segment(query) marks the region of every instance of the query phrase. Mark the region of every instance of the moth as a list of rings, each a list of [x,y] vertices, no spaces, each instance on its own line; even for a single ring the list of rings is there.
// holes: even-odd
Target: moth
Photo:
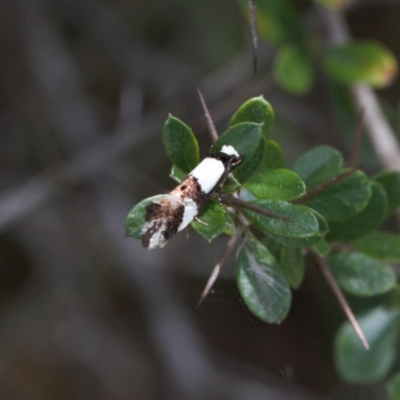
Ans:
[[[168,194],[149,203],[146,208],[145,223],[142,229],[142,243],[144,247],[148,249],[161,248],[178,232],[184,229],[189,223],[195,219],[217,186],[226,178],[229,173],[231,168],[241,162],[240,156],[233,146],[227,145],[223,145],[221,150],[210,154],[194,169],[189,174],[179,185]]]

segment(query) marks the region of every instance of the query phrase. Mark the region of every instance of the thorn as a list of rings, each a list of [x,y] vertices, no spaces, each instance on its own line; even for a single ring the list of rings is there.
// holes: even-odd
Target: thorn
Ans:
[[[258,62],[257,56],[258,46],[258,32],[257,28],[256,9],[256,0],[248,0],[249,12],[249,17],[251,36],[252,42],[253,64],[254,73],[256,76],[257,72]]]
[[[212,141],[215,142],[218,138],[218,134],[215,127],[208,109],[203,96],[199,88],[197,88],[197,90],[200,100],[204,114]]]
[[[353,144],[348,163],[349,167],[356,167],[357,163],[360,145],[363,132],[364,128],[364,110],[365,109],[361,108],[358,114],[356,127]]]
[[[209,293],[216,280],[217,279],[222,267],[226,261],[228,257],[232,251],[247,225],[246,224],[242,224],[237,227],[235,234],[229,239],[226,245],[222,255],[219,261],[215,266],[200,297],[196,308],[198,309],[205,299]]]
[[[327,264],[323,258],[316,252],[309,247],[308,251],[321,273],[327,283],[338,301],[340,306],[342,309],[358,337],[366,350],[370,349],[369,345],[349,305],[346,299],[332,274]]]

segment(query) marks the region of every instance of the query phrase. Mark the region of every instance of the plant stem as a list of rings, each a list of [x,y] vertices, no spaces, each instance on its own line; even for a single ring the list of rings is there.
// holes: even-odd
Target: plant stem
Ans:
[[[197,304],[198,309],[210,291],[218,276],[220,272],[222,267],[226,261],[228,257],[234,248],[237,242],[241,236],[244,230],[248,225],[244,224],[240,224],[237,228],[235,233],[228,241],[225,248],[223,253],[219,261],[215,266],[210,276]]]
[[[204,98],[199,88],[197,88],[197,90],[202,107],[207,124],[212,141],[215,142],[218,138],[218,134],[207,106],[205,102]]]
[[[220,199],[221,202],[229,206],[237,207],[249,210],[266,216],[272,218],[280,220],[286,222],[293,222],[293,220],[285,217],[263,208],[252,204],[231,195],[227,194],[216,194],[212,196],[216,198],[216,199]]]
[[[351,167],[355,168],[357,164],[358,157],[361,140],[364,128],[364,111],[365,110],[361,109],[358,116],[356,129],[355,132],[353,144],[349,159],[348,160],[348,166]]]
[[[353,328],[356,334],[367,351],[369,349],[369,345],[354,315],[348,303],[336,281],[333,276],[327,264],[323,258],[316,252],[309,247],[308,252],[314,261],[321,273],[324,278],[328,284]]]
[[[347,170],[338,175],[333,177],[319,185],[313,188],[308,192],[304,195],[299,197],[299,198],[292,200],[291,201],[292,204],[301,204],[305,203],[318,194],[331,186],[344,179],[348,176],[355,172],[358,168],[351,168]]]

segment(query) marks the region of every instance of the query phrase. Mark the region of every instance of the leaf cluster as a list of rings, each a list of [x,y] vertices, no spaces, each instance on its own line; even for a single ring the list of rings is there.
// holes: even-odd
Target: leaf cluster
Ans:
[[[323,71],[328,78],[338,83],[365,83],[378,88],[386,86],[392,82],[398,70],[396,58],[386,47],[376,41],[368,40],[355,40],[348,43],[333,45],[327,45],[323,40],[307,30],[294,5],[290,0],[269,0],[257,3],[257,13],[256,20],[260,37],[277,47],[277,53],[274,60],[273,71],[276,82],[284,89],[294,94],[303,94],[309,91],[314,83],[317,71]],[[314,3],[336,10],[340,10],[346,6],[346,0],[313,0]],[[240,3],[245,14],[249,12],[246,0],[241,0]]]
[[[337,333],[335,346],[337,366],[343,377],[352,382],[372,382],[380,379],[388,374],[395,360],[400,324],[400,292],[394,271],[389,262],[400,263],[400,236],[379,230],[382,223],[395,212],[400,203],[400,172],[386,171],[370,178],[362,171],[346,168],[341,153],[331,147],[319,146],[300,156],[290,169],[285,166],[283,152],[278,143],[270,139],[274,116],[272,106],[261,96],[246,101],[232,117],[227,128],[211,147],[210,151],[219,150],[225,144],[232,145],[241,155],[242,161],[233,171],[218,192],[234,196],[249,207],[233,209],[212,198],[198,216],[206,225],[193,220],[190,227],[210,243],[221,234],[234,235],[238,225],[246,223],[236,256],[236,279],[241,296],[252,313],[267,323],[282,323],[290,309],[292,291],[300,286],[304,278],[306,267],[306,256],[309,249],[319,254],[327,263],[340,288],[351,295],[365,298],[379,295],[383,299],[380,304],[360,317],[360,324],[371,347],[369,353],[364,350],[347,322]],[[172,164],[171,176],[179,182],[199,163],[199,149],[196,138],[190,128],[176,117],[169,116],[163,128],[163,140],[167,155]],[[127,235],[139,239],[144,222],[146,206],[154,197],[139,202],[129,213],[125,227]],[[277,219],[258,212],[260,208],[285,218]],[[391,391],[399,386],[397,377],[390,385]]]

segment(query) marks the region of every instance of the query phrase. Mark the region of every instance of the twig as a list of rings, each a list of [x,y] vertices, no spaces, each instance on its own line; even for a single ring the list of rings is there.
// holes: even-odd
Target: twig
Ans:
[[[400,170],[400,146],[392,129],[388,123],[380,108],[376,97],[373,91],[368,85],[361,84],[350,86],[350,90],[356,109],[364,109],[366,131],[372,143],[374,149],[382,165],[386,168]],[[347,25],[344,18],[340,13],[334,12],[325,7],[319,7],[319,17],[325,24],[323,25],[327,32],[329,45],[334,45],[347,43],[352,39]]]
[[[305,203],[318,194],[329,187],[344,179],[348,176],[350,175],[358,169],[355,168],[349,168],[351,169],[345,171],[338,175],[333,177],[325,182],[315,187],[308,192],[304,195],[299,197],[299,198],[292,200],[291,201],[292,204],[301,204]]]
[[[220,272],[222,267],[225,263],[228,257],[231,253],[242,234],[244,230],[247,226],[246,224],[240,224],[237,228],[235,233],[228,241],[225,248],[223,253],[219,261],[215,266],[210,276],[197,304],[198,309],[210,291],[218,276]]]
[[[266,216],[272,218],[280,220],[286,222],[293,222],[293,220],[285,217],[263,208],[252,204],[240,199],[228,194],[215,194],[212,196],[219,200],[223,203],[229,206],[237,207],[249,210]]]
[[[253,63],[254,73],[256,76],[257,72],[258,62],[257,58],[258,44],[258,33],[257,29],[256,10],[256,0],[248,0],[249,12],[249,20],[251,33],[252,45]]]
[[[376,98],[371,88],[365,85],[354,85],[350,89],[354,102],[358,108],[362,107],[365,111],[365,121],[366,129],[375,151],[381,163],[384,167],[389,169],[400,170],[400,146],[391,128],[387,122],[380,109]]]
[[[313,250],[309,248],[308,252],[314,261],[321,273],[324,278],[328,284],[353,328],[356,334],[367,351],[369,349],[369,345],[354,315],[347,301],[338,285],[333,276],[328,266],[322,257],[318,253]]]
[[[358,116],[357,124],[354,139],[353,145],[348,162],[348,166],[351,167],[355,168],[357,164],[359,151],[362,135],[364,128],[364,113],[363,109],[361,109]]]
[[[218,138],[218,134],[217,132],[214,124],[209,111],[206,104],[203,96],[199,88],[197,88],[197,90],[206,120],[210,135],[213,142],[215,142]]]

